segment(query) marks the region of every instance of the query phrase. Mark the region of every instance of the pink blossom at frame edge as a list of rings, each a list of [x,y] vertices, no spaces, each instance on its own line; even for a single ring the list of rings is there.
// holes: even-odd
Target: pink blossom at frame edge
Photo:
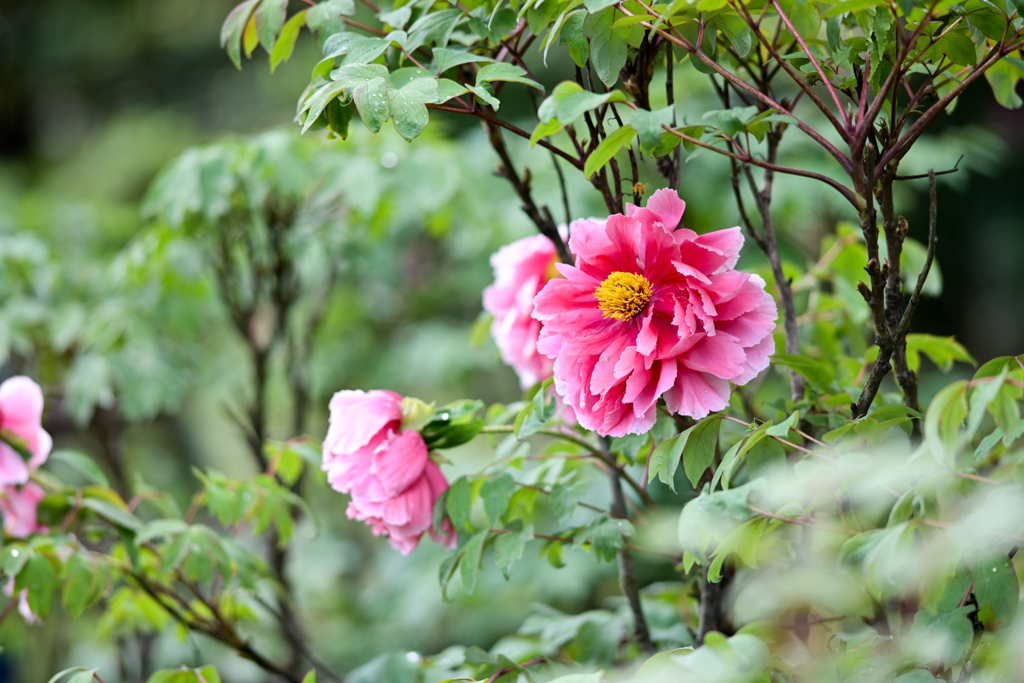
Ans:
[[[38,525],[37,518],[37,506],[45,496],[45,491],[36,482],[29,482],[21,486],[6,485],[0,488],[0,514],[2,514],[4,531],[8,536],[16,538],[25,538],[34,533],[46,533],[47,527]]]
[[[449,486],[437,465],[431,460],[423,437],[415,430],[401,430],[402,414],[402,396],[386,390],[361,391],[344,390],[336,393],[330,403],[330,426],[323,445],[323,468],[331,486],[340,492],[352,494],[346,515],[353,519],[366,522],[376,535],[387,535],[392,546],[404,554],[410,554],[426,531],[440,545],[451,549],[458,540],[449,520],[444,521],[441,534],[433,531],[433,508],[437,499]]]
[[[52,438],[41,426],[43,406],[43,394],[38,384],[26,376],[14,376],[0,383],[0,428],[7,436],[22,441],[31,455],[28,463],[14,448],[0,441],[0,485],[22,484],[28,481],[30,473],[44,463],[52,447]]]
[[[676,229],[686,205],[672,189],[655,191],[645,208],[628,205],[626,215],[615,214],[603,222],[583,219],[572,224],[570,243],[575,265],[556,265],[563,277],[550,280],[535,299],[534,317],[543,324],[537,349],[554,360],[555,390],[571,405],[581,425],[608,437],[648,431],[656,421],[658,400],[663,398],[669,411],[699,419],[728,405],[731,383],[744,384],[766,368],[775,343],[772,336],[778,311],[761,278],[734,270],[744,238],[737,227],[699,235],[688,229]]]

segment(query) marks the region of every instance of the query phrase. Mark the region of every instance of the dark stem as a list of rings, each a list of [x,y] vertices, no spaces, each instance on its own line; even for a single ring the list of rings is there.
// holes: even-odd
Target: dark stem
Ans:
[[[652,655],[656,652],[640,600],[639,587],[631,552],[628,548],[624,547],[618,551],[618,561],[620,586],[627,600],[634,619],[634,630],[637,641],[641,647],[648,655]],[[610,468],[609,475],[613,496],[611,509],[615,516],[623,518],[627,517],[625,501],[621,485],[619,471],[614,468]],[[602,440],[606,447],[607,442]]]
[[[486,118],[483,123],[491,145],[498,155],[502,162],[497,172],[501,176],[505,178],[511,183],[522,203],[522,209],[534,224],[540,233],[546,236],[554,245],[562,261],[566,263],[573,263],[572,258],[567,246],[560,236],[556,225],[547,207],[538,207],[533,198],[529,182],[528,170],[523,178],[517,172],[503,138],[500,128],[492,124]]]

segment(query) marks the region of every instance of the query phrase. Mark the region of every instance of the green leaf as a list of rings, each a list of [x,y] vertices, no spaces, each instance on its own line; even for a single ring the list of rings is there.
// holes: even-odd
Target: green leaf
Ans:
[[[89,482],[104,487],[109,487],[109,482],[103,471],[93,458],[79,452],[66,449],[59,449],[49,453],[48,462],[65,464]]]
[[[951,611],[936,615],[924,610],[918,611],[915,615],[911,633],[922,643],[944,642],[944,647],[939,651],[942,663],[948,665],[958,662],[966,656],[973,639],[973,627],[967,615],[976,609],[972,606],[964,606]]]
[[[816,39],[820,29],[821,21],[821,13],[817,3],[804,0],[779,0],[779,5],[789,18],[794,27],[800,36],[808,40]]]
[[[288,0],[263,0],[255,11],[255,27],[260,43],[268,53],[272,52],[273,48],[285,22]]]
[[[771,359],[774,364],[781,365],[791,368],[810,382],[816,388],[826,392],[832,385],[834,381],[834,372],[827,364],[822,361],[802,355],[790,354],[774,354]]]
[[[522,557],[526,543],[534,538],[534,528],[532,523],[520,531],[498,535],[495,541],[494,549],[495,561],[505,578],[509,579],[512,566]]]
[[[368,129],[374,133],[379,132],[383,124],[387,119],[390,113],[389,104],[389,91],[386,80],[382,77],[378,76],[355,87],[352,93],[353,98],[362,120]]]
[[[95,595],[98,574],[96,566],[89,561],[84,554],[76,553],[70,556],[64,568],[64,584],[62,602],[71,617],[76,618],[81,615],[85,608],[94,602],[99,596]]]
[[[602,169],[623,147],[628,146],[637,133],[630,125],[626,124],[622,126],[605,138],[594,151],[589,154],[586,160],[584,168],[584,176],[589,178]]]
[[[717,447],[719,430],[721,423],[721,415],[713,415],[705,418],[688,431],[688,435],[682,457],[685,473],[692,486],[696,489],[698,483],[705,470],[712,465]]]
[[[514,435],[519,439],[524,439],[538,432],[546,426],[554,416],[557,409],[557,396],[551,388],[553,379],[549,378],[538,388],[531,402],[524,407],[517,417],[513,427]]]
[[[738,16],[729,14],[720,14],[712,19],[711,23],[719,28],[739,57],[746,57],[750,52],[753,40],[753,34],[746,21]]]
[[[584,25],[586,18],[584,13],[570,15],[564,22],[559,38],[559,44],[567,46],[571,58],[576,65],[582,68],[587,65],[590,54],[590,44]]]
[[[146,524],[128,510],[126,506],[116,505],[108,501],[86,496],[82,501],[81,506],[92,511],[113,525],[135,532],[141,531]]]
[[[622,32],[612,30],[616,9],[609,7],[598,14],[592,15],[588,21],[593,20],[592,33],[590,44],[590,61],[600,80],[608,87],[612,87],[618,80],[621,69],[625,66],[628,56],[628,42]]]
[[[1018,609],[1019,595],[1019,587],[1013,563],[1005,555],[998,553],[990,553],[969,560],[968,568],[973,579],[973,591],[976,597],[979,611],[989,606],[1002,625],[1010,625]],[[986,629],[991,627],[986,623]]]
[[[271,51],[270,58],[270,70],[272,74],[281,63],[288,61],[292,54],[300,31],[306,20],[306,10],[302,10],[290,18],[284,25]]]
[[[494,97],[492,88],[467,85],[467,89],[472,92],[481,100],[498,111],[500,104],[499,100]]]
[[[460,477],[454,481],[447,491],[446,505],[448,514],[455,529],[460,530],[467,529],[466,525],[470,516],[473,498],[471,485],[466,477]]]
[[[388,101],[394,126],[397,132],[405,139],[409,141],[418,136],[425,128],[429,120],[429,115],[425,104],[437,102],[437,81],[432,78],[417,78],[402,87],[388,89]]]
[[[56,683],[71,673],[80,672],[88,674],[89,678],[85,681],[91,681],[98,669],[87,670],[83,667],[72,667],[60,671],[49,679],[48,683]],[[68,680],[67,683],[71,683],[77,676]]]
[[[331,29],[338,26],[336,20],[341,16],[349,16],[355,14],[355,7],[354,0],[322,0],[308,9],[307,24],[311,30],[318,31],[322,29]]]
[[[952,383],[940,391],[932,400],[925,415],[924,430],[926,440],[936,454],[952,451],[958,446],[960,427],[968,412],[966,398],[967,382],[963,380]]]
[[[230,59],[237,69],[241,69],[241,60],[240,53],[242,36],[256,5],[261,0],[246,0],[233,8],[222,25],[220,36],[220,44],[222,48],[226,48]]]
[[[322,112],[331,100],[342,94],[345,88],[345,84],[338,82],[328,82],[311,95],[304,107],[308,106],[301,132],[304,133],[312,127]]]
[[[784,448],[774,438],[764,438],[753,445],[746,455],[747,469],[751,478],[757,477],[779,466],[784,466],[786,461]]]
[[[327,116],[328,125],[332,131],[344,140],[348,137],[349,124],[355,114],[356,108],[353,102],[342,103],[341,98],[334,98],[328,104],[325,111]]]
[[[539,140],[549,136],[562,130],[563,126],[558,120],[554,118],[547,122],[539,122],[532,133],[530,139],[531,147],[535,145]]]
[[[650,111],[639,109],[634,111],[629,124],[638,132],[640,145],[647,151],[657,147],[661,142],[664,132],[663,125],[671,125],[673,116],[673,107],[669,106],[658,110]]]
[[[674,482],[675,473],[681,458],[682,452],[691,429],[685,432],[661,443],[655,448],[648,461],[648,474],[651,481],[657,478],[667,485],[675,493]]]
[[[50,561],[41,554],[32,554],[16,576],[14,589],[16,593],[24,590],[28,590],[28,603],[31,610],[41,619],[45,620],[49,614],[53,601],[53,595],[60,587],[57,573]]]
[[[482,62],[493,63],[495,59],[482,55],[480,55],[465,51],[439,47],[435,47],[432,51],[434,59],[434,64],[437,74],[440,75],[453,67],[468,63]]]
[[[302,683],[316,683],[316,673],[315,669],[310,671],[303,677]]]
[[[598,560],[609,561],[614,559],[618,551],[625,547],[625,538],[633,535],[633,526],[628,520],[613,518],[606,515],[601,515],[578,531],[574,537],[573,546],[578,548],[588,543]]]
[[[324,49],[325,57],[340,57],[339,66],[349,66],[370,63],[382,54],[392,42],[384,38],[347,33],[333,35],[325,44]],[[338,80],[336,76],[332,75],[333,79]]]
[[[766,431],[767,436],[774,436],[784,438],[788,436],[789,432],[797,423],[799,419],[799,411],[796,411],[782,422],[776,425],[771,426]]]
[[[518,82],[533,87],[543,92],[544,88],[540,84],[526,76],[527,72],[520,67],[509,63],[500,62],[485,65],[477,72],[476,79],[476,86],[480,87],[485,83],[495,81]]]
[[[880,7],[886,4],[885,0],[843,0],[835,4],[824,14],[826,18],[838,17],[843,14],[861,11],[875,7]]]
[[[479,494],[484,506],[485,513],[493,526],[500,526],[502,518],[509,506],[510,499],[516,487],[515,482],[510,474],[504,472],[487,478],[481,486]]]
[[[468,594],[472,594],[476,586],[479,566],[481,561],[483,546],[490,532],[486,529],[474,535],[467,543],[463,551],[463,558],[460,564],[460,576],[462,584]]]
[[[989,84],[996,101],[1002,106],[1009,109],[1016,109],[1021,107],[1024,103],[1017,93],[1017,85],[1020,80],[1020,72],[1006,61],[1000,60],[991,65],[989,69],[985,71],[985,77]],[[1019,12],[1024,13],[1024,9],[1018,9]]]
[[[404,47],[406,51],[410,54],[423,45],[433,43],[442,48],[446,46],[455,27],[463,17],[463,12],[459,9],[450,9],[432,12],[422,15],[408,30],[408,41]]]
[[[962,345],[955,341],[955,337],[942,337],[926,334],[908,334],[906,338],[908,366],[916,372],[920,367],[920,354],[925,354],[942,372],[947,372],[952,369],[954,361],[959,361],[971,364],[977,363]]]

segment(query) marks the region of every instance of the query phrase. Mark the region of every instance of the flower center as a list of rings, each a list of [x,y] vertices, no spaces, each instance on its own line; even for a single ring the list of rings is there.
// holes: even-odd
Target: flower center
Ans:
[[[629,320],[634,318],[643,310],[650,300],[652,291],[651,283],[642,275],[633,273],[617,271],[610,274],[606,280],[595,289],[594,293],[605,318],[614,318],[622,320]]]

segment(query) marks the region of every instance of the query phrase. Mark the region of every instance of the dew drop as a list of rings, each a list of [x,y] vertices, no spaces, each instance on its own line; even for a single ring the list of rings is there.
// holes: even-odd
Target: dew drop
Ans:
[[[391,168],[395,167],[398,161],[398,158],[396,154],[392,152],[385,152],[381,158],[381,165],[385,168]]]

